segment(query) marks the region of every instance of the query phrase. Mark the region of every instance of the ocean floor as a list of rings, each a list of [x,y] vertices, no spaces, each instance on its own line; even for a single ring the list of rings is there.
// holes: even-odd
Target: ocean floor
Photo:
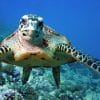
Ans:
[[[93,71],[87,67],[78,63],[74,63],[69,65],[66,64],[61,66],[61,84],[59,88],[56,87],[55,82],[52,75],[51,70],[52,69],[42,68],[33,69],[30,75],[29,81],[28,81],[26,85],[21,85],[22,68],[18,67],[17,66],[14,70],[10,70],[7,74],[2,72],[1,74],[0,72],[0,100],[100,100],[100,74],[96,72]],[[10,66],[6,64],[5,64],[1,64],[1,66]]]

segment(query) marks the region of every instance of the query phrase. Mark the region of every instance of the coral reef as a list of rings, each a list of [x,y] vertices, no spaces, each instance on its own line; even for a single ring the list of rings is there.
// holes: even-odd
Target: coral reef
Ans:
[[[24,85],[21,84],[21,80],[22,70],[21,68],[17,67],[14,69],[10,70],[9,75],[7,71],[7,76],[5,75],[0,74],[0,80],[2,81],[0,84],[0,98],[2,98],[1,100],[100,100],[100,89],[99,85],[100,81],[100,75],[96,74],[89,69],[84,67],[85,66],[78,63],[72,63],[74,64],[66,65],[62,65],[61,70],[61,84],[59,90],[56,86],[53,77],[51,73],[51,69],[43,68],[41,68],[33,69],[30,75],[29,81]],[[13,80],[14,77],[14,81],[10,81],[8,77],[12,77],[10,78]],[[10,98],[12,99],[8,99],[6,98]]]
[[[22,95],[15,90],[11,89],[10,89],[3,91],[0,95],[0,100],[24,100]]]

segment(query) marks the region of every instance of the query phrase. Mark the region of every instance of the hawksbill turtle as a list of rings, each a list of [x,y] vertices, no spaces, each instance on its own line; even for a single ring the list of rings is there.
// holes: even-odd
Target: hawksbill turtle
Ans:
[[[77,49],[73,46],[69,39],[57,32],[55,30],[44,24],[43,18],[40,16],[30,14],[28,15],[24,15],[20,20],[19,26],[15,32],[3,40],[0,45],[0,60],[7,63],[15,65],[22,66],[23,67],[23,71],[22,82],[24,84],[26,83],[29,77],[32,68],[43,67],[50,68],[51,66],[53,75],[56,85],[59,87],[60,81],[60,67],[62,64],[66,64],[75,62],[77,61],[86,65],[98,72],[100,72],[100,60],[97,59],[84,53]]]

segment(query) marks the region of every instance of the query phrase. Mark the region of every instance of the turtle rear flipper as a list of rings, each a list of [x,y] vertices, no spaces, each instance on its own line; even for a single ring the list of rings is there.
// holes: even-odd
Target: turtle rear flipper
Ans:
[[[98,72],[100,72],[100,60],[98,60],[95,58],[86,54],[85,54],[78,50],[70,44],[69,45],[67,44],[58,44],[57,47],[56,51],[59,52],[64,52],[66,54],[71,56],[75,59],[81,63],[82,63],[89,66],[91,68]]]
[[[57,87],[59,88],[60,82],[60,66],[56,67],[53,67],[52,69],[53,77],[55,81]]]
[[[32,69],[28,67],[24,68],[23,67],[23,72],[22,79],[22,83],[23,85],[26,84],[27,80],[28,81],[30,74],[30,73]]]

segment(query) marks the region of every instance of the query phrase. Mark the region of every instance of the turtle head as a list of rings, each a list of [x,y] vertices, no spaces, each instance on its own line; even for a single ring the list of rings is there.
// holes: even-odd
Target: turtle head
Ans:
[[[30,14],[28,15],[24,15],[20,20],[19,26],[18,31],[19,29],[18,33],[20,38],[33,44],[36,44],[40,42],[38,41],[40,41],[42,36],[44,36],[43,33],[44,35],[43,31],[44,23],[43,22],[43,18],[39,16]]]
[[[25,15],[20,19],[19,28],[20,31],[25,31],[26,30],[38,32],[42,31],[43,27],[43,18],[39,16],[30,14],[29,15]]]

